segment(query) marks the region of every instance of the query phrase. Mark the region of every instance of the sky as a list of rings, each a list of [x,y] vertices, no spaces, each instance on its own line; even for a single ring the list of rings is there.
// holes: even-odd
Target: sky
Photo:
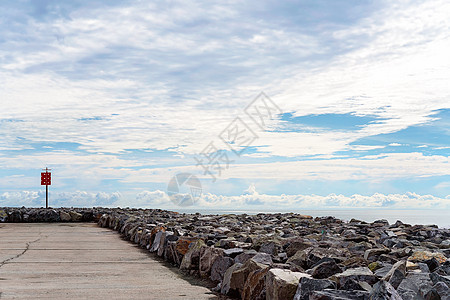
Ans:
[[[45,188],[40,185],[41,168],[51,168],[50,204],[54,206],[102,206],[178,208],[172,195],[193,193],[192,186],[183,181],[171,186],[178,173],[199,179],[201,192],[192,207],[274,209],[325,208],[450,208],[450,2],[443,0],[412,1],[322,0],[284,1],[62,1],[0,1],[0,206],[41,206],[45,204]]]

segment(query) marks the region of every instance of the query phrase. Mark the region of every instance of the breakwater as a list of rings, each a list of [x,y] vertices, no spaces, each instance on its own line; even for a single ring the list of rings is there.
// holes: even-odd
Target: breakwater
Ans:
[[[0,208],[0,222],[97,222],[100,226],[116,230],[126,238],[176,266],[182,271],[192,275],[208,278],[216,283],[216,291],[229,296],[244,299],[450,299],[450,230],[431,225],[408,225],[400,221],[390,224],[384,220],[367,223],[354,219],[348,222],[331,217],[314,218],[299,214],[217,215],[183,214],[168,211],[147,209],[69,208],[54,209]]]

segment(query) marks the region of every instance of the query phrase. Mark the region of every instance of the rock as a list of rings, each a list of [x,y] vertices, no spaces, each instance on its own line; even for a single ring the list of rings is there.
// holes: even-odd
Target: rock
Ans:
[[[266,299],[265,282],[265,276],[270,268],[266,267],[268,268],[260,269],[250,272],[247,279],[245,282],[243,291],[241,299],[245,300],[261,300]]]
[[[258,252],[257,251],[252,249],[253,250],[246,250],[242,253],[238,255],[234,258],[236,263],[241,263],[243,264],[251,258],[255,256]]]
[[[390,270],[382,279],[382,280],[387,281],[396,289],[400,284],[403,279],[405,278],[406,270],[406,261],[400,261],[396,263],[395,263]]]
[[[199,266],[200,254],[202,248],[207,246],[206,245],[202,239],[198,239],[198,240],[190,244],[189,249],[185,254],[180,265],[180,269],[183,270],[199,270]]]
[[[356,282],[356,283],[361,281],[366,282],[372,285],[377,282],[377,277],[366,267],[360,267],[358,268],[348,269],[345,271],[341,273],[333,275],[331,279],[337,282],[339,287],[340,286],[345,286],[352,282],[352,281]]]
[[[383,261],[382,266],[382,267],[376,270],[374,273],[377,277],[381,279],[382,278],[387,275],[392,268],[393,265],[389,263],[384,263]]]
[[[308,242],[301,238],[294,238],[296,239],[291,239],[288,243],[286,250],[287,256],[290,257],[294,255],[297,251],[304,250],[308,248],[314,246],[309,242]]]
[[[316,291],[321,291],[325,289],[336,289],[336,285],[333,281],[324,279],[320,280],[321,279],[314,279],[306,277],[302,277],[299,282],[294,298],[294,300],[308,300],[311,293],[311,292]]]
[[[237,292],[236,294],[242,295],[245,288],[245,284],[247,284],[247,290],[246,297],[250,297],[250,295],[259,295],[263,292],[264,286],[264,281],[260,282],[269,269],[268,265],[261,264],[256,262],[252,259],[250,259],[243,265],[239,268],[233,270],[230,278],[229,289]],[[248,280],[251,273],[253,273],[256,271],[262,271],[255,273],[258,275],[252,274],[252,280],[247,283]]]
[[[200,276],[204,277],[208,277],[211,273],[211,269],[214,263],[218,258],[223,256],[223,250],[218,248],[207,247],[203,247],[200,252],[199,268],[199,272]]]
[[[269,265],[269,266],[273,264],[273,263],[272,259],[270,255],[266,253],[258,253],[250,259],[252,259],[254,261],[262,264]]]
[[[154,252],[158,251],[159,248],[161,244],[161,239],[164,233],[164,231],[162,230],[160,231],[159,231],[155,234],[153,242],[149,250],[150,252]]]
[[[189,249],[189,245],[193,242],[199,239],[192,237],[179,237],[179,238],[176,242],[176,248],[177,252],[181,255],[185,255]]]
[[[386,254],[389,253],[389,249],[387,248],[375,248],[373,249],[369,249],[365,251],[364,255],[364,259],[367,260],[371,261],[378,259],[376,258],[382,254]]]
[[[433,258],[435,258],[440,264],[444,263],[447,259],[442,253],[426,251],[415,251],[408,259],[408,261],[417,262],[424,262]]]
[[[60,217],[61,221],[66,222],[72,221],[70,220],[72,219],[70,214],[66,212],[62,211],[60,211]]]
[[[311,269],[311,273],[312,277],[318,279],[322,279],[327,278],[335,274],[340,273],[343,271],[336,263],[333,259],[329,259],[317,264]]]
[[[307,260],[308,250],[313,249],[311,248],[307,248],[309,249],[301,250],[297,251],[292,257],[288,258],[287,262],[285,263],[298,266],[302,268],[307,268]]]
[[[8,220],[8,215],[6,211],[4,210],[0,210],[0,222],[7,222]]]
[[[342,262],[342,265],[347,268],[353,268],[363,266],[367,266],[368,264],[367,260],[366,260],[361,257],[352,257]]]
[[[436,291],[440,298],[441,299],[450,299],[450,289],[446,284],[442,282],[438,282],[433,286],[433,290]]]
[[[279,244],[278,244],[274,242],[267,242],[269,243],[264,243],[260,246],[259,251],[260,252],[269,254],[273,256],[275,256],[278,254],[278,250]]]
[[[368,265],[368,268],[373,272],[374,272],[379,269],[383,267],[383,264],[378,261],[374,262],[373,262]]]
[[[397,291],[404,300],[414,300],[421,297],[423,298],[432,288],[433,284],[428,273],[408,273],[405,279],[404,278],[398,287]]]
[[[224,250],[224,255],[234,258],[238,255],[243,253],[245,251],[241,248],[230,248],[232,249],[228,249]]]
[[[224,273],[223,280],[221,286],[221,293],[224,294],[231,296],[238,296],[237,291],[231,289],[230,283],[233,272],[238,269],[243,265],[241,264],[238,263],[234,264],[226,270],[225,275]]]
[[[69,211],[69,212],[71,219],[72,222],[80,222],[82,219],[82,214],[79,213],[74,211]]]
[[[448,260],[443,264],[439,267],[439,268],[435,270],[435,272],[441,275],[448,276],[450,276],[450,260]]]
[[[369,293],[365,291],[346,291],[338,290],[326,289],[322,291],[315,291],[310,295],[309,300],[368,300],[369,298]]]
[[[160,239],[160,244],[157,251],[157,255],[161,257],[164,255],[166,247],[169,239],[167,238],[170,236],[172,240],[173,237],[177,238],[175,240],[175,241],[179,238],[173,235],[173,232],[168,232],[164,231]]]
[[[293,272],[288,270],[273,268],[275,269],[270,269],[266,276],[265,284],[266,290],[266,299],[279,300],[292,299],[295,295],[300,278],[305,277],[311,278],[309,274],[297,272]]]
[[[430,271],[430,272],[434,272],[440,265],[438,260],[434,257],[431,257],[433,258],[424,261],[424,262],[428,267]]]
[[[229,268],[234,264],[234,260],[232,258],[228,257],[218,257],[214,262],[211,268],[211,274],[210,279],[214,282],[219,282],[223,280],[224,275],[228,268]],[[241,265],[243,264],[238,264]]]
[[[8,217],[9,220],[7,221],[14,223],[22,222],[22,215],[20,211],[16,210],[12,212],[11,212]]]
[[[381,280],[381,281],[375,284],[372,291],[369,296],[369,300],[387,300],[385,299],[394,300],[403,300],[402,298],[391,284],[383,280]]]
[[[436,273],[432,273],[429,275],[431,280],[432,281],[434,285],[435,284],[439,282],[445,283],[450,289],[450,276],[444,276]]]

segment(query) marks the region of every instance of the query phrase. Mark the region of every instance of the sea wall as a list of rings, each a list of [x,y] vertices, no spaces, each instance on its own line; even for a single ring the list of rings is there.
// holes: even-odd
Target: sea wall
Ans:
[[[161,210],[92,208],[88,209],[54,209],[52,213],[45,209],[3,208],[0,212],[0,222],[28,222],[95,221],[101,226],[115,230],[126,238],[192,275],[208,278],[217,284],[216,291],[232,297],[244,299],[450,299],[450,230],[431,225],[426,226],[418,225],[412,226],[398,221],[393,225],[384,220],[367,223],[354,219],[347,223],[332,217],[315,218],[297,214],[217,215],[183,214]]]

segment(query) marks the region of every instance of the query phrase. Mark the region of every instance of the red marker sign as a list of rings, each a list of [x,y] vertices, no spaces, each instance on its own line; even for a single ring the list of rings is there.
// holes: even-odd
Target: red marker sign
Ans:
[[[41,175],[41,185],[51,185],[51,173],[49,172],[42,172]]]
[[[51,172],[47,172],[52,169],[45,168],[45,172],[41,172],[41,185],[45,185],[46,187],[46,208],[48,208],[48,185],[51,185]]]

